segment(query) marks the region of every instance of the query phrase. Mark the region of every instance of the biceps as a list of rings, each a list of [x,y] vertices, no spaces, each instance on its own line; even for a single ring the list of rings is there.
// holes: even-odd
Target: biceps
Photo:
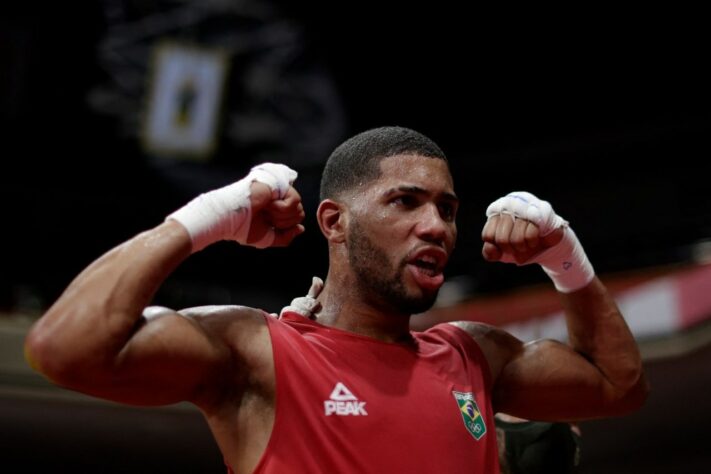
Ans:
[[[495,410],[530,419],[543,420],[579,420],[615,414],[620,408],[620,396],[597,368],[585,358],[564,344],[548,339],[527,344],[520,353],[503,367],[494,389],[493,401]]]

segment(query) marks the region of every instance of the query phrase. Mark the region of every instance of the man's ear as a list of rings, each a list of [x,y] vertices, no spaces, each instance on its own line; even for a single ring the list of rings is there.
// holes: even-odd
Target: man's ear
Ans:
[[[322,232],[328,241],[332,243],[342,243],[345,241],[347,216],[344,208],[341,204],[330,199],[325,199],[320,204],[317,211],[317,221]]]

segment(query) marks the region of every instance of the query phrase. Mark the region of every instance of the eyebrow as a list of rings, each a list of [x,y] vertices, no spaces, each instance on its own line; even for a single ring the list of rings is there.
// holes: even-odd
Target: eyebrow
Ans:
[[[384,197],[388,197],[399,192],[422,195],[430,195],[431,193],[425,189],[417,186],[403,185],[395,188],[390,189],[384,193]],[[455,195],[451,193],[447,192],[443,192],[439,196],[445,200],[450,201],[455,203],[459,203],[459,198]]]

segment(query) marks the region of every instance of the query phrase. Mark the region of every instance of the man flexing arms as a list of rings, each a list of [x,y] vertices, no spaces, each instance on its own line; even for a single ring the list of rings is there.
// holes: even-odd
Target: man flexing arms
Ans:
[[[498,328],[470,322],[442,324],[420,334],[409,330],[410,316],[430,308],[443,281],[443,270],[455,245],[458,202],[445,156],[436,144],[417,132],[399,127],[385,127],[358,134],[334,150],[324,170],[317,220],[329,247],[329,271],[312,320],[288,310],[277,319],[257,309],[235,306],[209,306],[178,311],[147,306],[166,277],[192,253],[222,239],[260,247],[288,245],[301,231],[304,212],[293,182],[297,174],[282,165],[262,164],[239,182],[200,196],[168,217],[165,222],[114,248],[83,271],[32,329],[26,340],[27,358],[35,368],[60,385],[95,396],[130,404],[159,405],[188,400],[201,409],[230,469],[236,473],[393,472],[498,472],[494,410],[536,420],[574,420],[623,414],[640,407],[647,393],[637,346],[615,304],[594,273],[574,233],[547,203],[527,193],[513,193],[491,204],[483,234],[486,260],[541,264],[559,290],[566,311],[570,344],[544,340],[525,344]]]

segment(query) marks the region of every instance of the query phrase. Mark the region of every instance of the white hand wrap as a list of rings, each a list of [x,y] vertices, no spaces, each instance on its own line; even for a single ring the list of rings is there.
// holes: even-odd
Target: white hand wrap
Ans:
[[[298,175],[295,171],[282,164],[264,163],[253,168],[245,178],[224,187],[200,195],[184,206],[165,218],[175,220],[186,228],[192,240],[192,253],[196,252],[219,240],[234,240],[242,244],[262,248],[268,247],[273,243],[275,236],[274,230],[270,231],[258,242],[247,244],[252,217],[250,194],[251,183],[257,181],[266,185],[271,189],[274,199],[282,199]]]
[[[289,306],[284,307],[280,312],[280,316],[286,312],[294,312],[310,319],[314,319],[314,313],[316,313],[320,307],[320,303],[316,299],[323,288],[323,281],[318,277],[312,277],[312,284],[307,295],[303,297],[298,297],[292,300]]]
[[[536,255],[522,264],[538,263],[552,280],[557,290],[564,293],[569,293],[584,287],[591,282],[595,275],[594,270],[573,230],[569,227],[568,223],[554,212],[550,204],[527,192],[514,192],[493,202],[487,209],[486,213],[487,217],[503,214],[509,214],[515,219],[520,218],[530,221],[538,227],[540,237],[544,237],[560,227],[564,227],[564,234],[562,240],[556,245]],[[501,261],[509,263],[516,263],[512,256],[505,255]]]

